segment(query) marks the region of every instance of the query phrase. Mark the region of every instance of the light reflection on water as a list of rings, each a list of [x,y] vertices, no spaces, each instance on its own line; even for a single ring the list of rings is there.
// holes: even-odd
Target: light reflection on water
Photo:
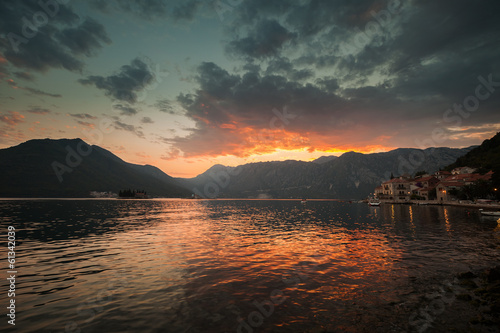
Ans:
[[[182,332],[300,332],[324,328],[353,332],[367,330],[384,332],[395,326],[406,330],[408,313],[397,307],[418,291],[419,286],[429,281],[444,280],[457,273],[498,263],[500,258],[498,228],[495,221],[482,220],[477,211],[450,207],[383,205],[379,207],[328,201],[311,201],[302,206],[298,201],[198,200],[28,200],[24,201],[0,201],[1,230],[12,224],[16,227],[18,243],[16,249],[19,278],[17,282],[18,328],[23,332]],[[258,304],[280,299],[266,315],[257,316]],[[2,280],[2,291],[8,285]]]

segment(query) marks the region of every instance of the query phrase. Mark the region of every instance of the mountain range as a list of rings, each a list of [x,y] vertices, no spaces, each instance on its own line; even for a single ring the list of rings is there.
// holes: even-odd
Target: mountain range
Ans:
[[[336,158],[321,158],[311,162],[293,161],[251,163],[235,167],[227,167],[220,165],[216,165],[197,177],[189,179],[178,179],[180,184],[202,197],[271,198],[316,198],[357,199],[364,198],[373,193],[374,189],[393,175],[414,174],[419,171],[434,172],[456,161],[458,157],[462,156],[475,147],[461,149],[451,148],[431,148],[423,150],[408,148],[402,148],[383,153],[365,154],[353,152],[346,153]]]
[[[109,151],[95,145],[89,145],[80,139],[63,139],[57,140],[44,139],[30,141],[5,149],[0,149],[0,197],[88,197],[90,191],[111,191],[116,193],[122,189],[135,189],[146,190],[151,197],[190,197],[192,193],[205,198],[225,197],[240,198],[322,198],[353,199],[366,197],[382,182],[389,179],[391,175],[413,174],[418,171],[434,172],[453,163],[460,157],[469,152],[473,147],[460,149],[452,148],[431,148],[423,150],[408,148],[402,148],[383,153],[365,154],[349,152],[338,157],[332,156],[324,156],[310,162],[290,160],[286,161],[251,163],[233,167],[216,165],[194,178],[173,178],[154,166],[127,163]]]

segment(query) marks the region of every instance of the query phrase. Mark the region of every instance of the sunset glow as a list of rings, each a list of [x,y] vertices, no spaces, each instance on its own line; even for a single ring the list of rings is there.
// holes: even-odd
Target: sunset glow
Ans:
[[[403,147],[425,148],[434,146],[463,147],[478,144],[500,130],[498,87],[500,80],[495,36],[488,31],[495,31],[497,21],[488,2],[463,10],[462,6],[421,2],[373,1],[339,6],[334,1],[317,7],[283,2],[278,9],[244,1],[234,1],[222,10],[211,2],[160,1],[154,11],[144,3],[112,1],[99,5],[97,1],[75,2],[58,7],[57,11],[32,37],[23,37],[23,18],[45,10],[35,3],[20,1],[0,5],[5,24],[0,24],[5,42],[0,44],[0,149],[32,139],[49,138],[79,138],[109,150],[128,162],[155,165],[171,176],[194,177],[216,163],[232,166],[251,162],[293,159],[309,161],[325,155],[340,155],[346,152],[377,153]],[[5,39],[7,33],[18,34],[20,43]],[[454,18],[444,22],[435,18],[444,16]],[[470,22],[479,22],[472,31]]]

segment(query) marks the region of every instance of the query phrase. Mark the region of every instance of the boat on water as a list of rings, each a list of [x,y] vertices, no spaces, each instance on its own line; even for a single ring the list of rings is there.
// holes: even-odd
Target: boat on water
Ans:
[[[481,210],[481,214],[485,216],[491,216],[500,217],[500,211],[485,211]]]
[[[369,200],[368,203],[371,206],[380,206],[381,203],[379,199],[373,198]]]

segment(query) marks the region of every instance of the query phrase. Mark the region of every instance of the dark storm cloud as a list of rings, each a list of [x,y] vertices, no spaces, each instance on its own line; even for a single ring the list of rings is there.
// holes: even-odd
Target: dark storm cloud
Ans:
[[[247,37],[242,38],[231,41],[227,46],[227,52],[235,55],[259,59],[269,57],[278,54],[279,50],[288,42],[292,41],[296,37],[295,33],[288,30],[275,20],[267,20],[267,19],[259,22],[253,29],[249,31]]]
[[[317,85],[329,92],[333,92],[337,90],[339,88],[339,84],[337,79],[332,77],[323,77],[325,78],[321,78],[316,81]]]
[[[238,0],[232,0],[230,1],[225,1],[227,5],[221,13],[222,19],[229,24],[232,18],[235,27],[242,24],[246,25],[250,25],[261,19],[264,17],[278,17],[290,11],[296,5],[297,1],[293,0],[254,0],[250,1]]]
[[[149,20],[157,18],[165,19],[166,18],[171,18],[175,20],[192,20],[199,9],[205,2],[198,0],[181,1],[163,0],[92,0],[90,3],[93,7],[107,14],[113,14],[119,11],[123,12]]]
[[[87,18],[79,27],[66,29],[60,32],[57,37],[58,40],[67,47],[75,54],[83,54],[90,57],[94,52],[94,50],[102,48],[102,43],[111,43],[111,41],[102,25],[94,20],[89,18]]]
[[[130,65],[126,65],[122,66],[117,74],[111,75],[106,77],[102,76],[89,76],[85,79],[77,80],[84,85],[92,85],[99,89],[104,91],[105,95],[113,99],[127,102],[132,104],[136,102],[138,97],[137,94],[141,91],[154,80],[154,74],[142,60],[137,58],[132,61]]]
[[[80,18],[71,8],[56,1],[52,2],[48,6],[46,1],[24,0],[26,1],[0,1],[0,35],[6,36],[0,43],[0,50],[11,65],[20,68],[38,71],[45,71],[51,68],[62,68],[72,71],[81,71],[84,66],[82,56],[89,56],[102,47],[102,43],[109,43],[110,41],[102,25],[90,19],[86,20],[80,24]]]
[[[484,1],[472,3],[467,1],[446,1],[438,2],[416,1],[417,8],[411,18],[402,24],[405,33],[398,36],[389,46],[396,56],[390,58],[390,74],[397,74],[394,84],[401,94],[428,96],[437,93],[445,97],[456,99],[465,97],[464,94],[470,94],[479,75],[487,75],[493,72],[498,79],[500,75],[500,65],[497,59],[500,54],[500,46],[496,32],[500,30],[500,23],[496,14],[500,9],[500,3],[496,1]],[[414,40],[410,44],[409,39]]]
[[[126,115],[128,116],[137,114],[139,111],[135,108],[128,105],[120,104],[116,104],[112,106],[114,107],[113,108],[121,111],[120,114],[121,115]]]
[[[277,58],[270,61],[268,66],[266,70],[266,74],[272,75],[273,74],[279,74],[284,75],[294,81],[299,81],[308,79],[314,77],[314,72],[310,69],[299,69],[295,68],[293,64],[289,60],[288,58]]]
[[[211,62],[204,62],[199,66],[198,71],[199,76],[197,78],[198,83],[199,83],[202,90],[213,96],[217,98],[223,98],[232,92],[231,90],[240,80],[239,76],[235,75],[231,75],[225,70],[221,68],[215,64]]]
[[[111,14],[116,13],[117,10],[130,13],[141,16],[145,18],[149,18],[157,16],[163,16],[167,13],[168,9],[168,5],[167,1],[159,0],[151,0],[147,1],[141,0],[93,0],[89,2],[93,7],[103,12]]]
[[[388,1],[372,0],[360,0],[356,1],[344,0],[314,0],[304,2],[297,6],[290,7],[290,9],[286,14],[286,22],[291,26],[299,33],[300,37],[316,36],[323,32],[333,32],[337,35],[342,35],[346,33],[344,29],[351,29],[360,27],[372,18],[369,14],[370,10],[382,9],[387,7]]]
[[[231,74],[213,63],[202,63],[198,69],[197,81],[200,89],[194,94],[180,94],[177,99],[188,111],[188,115],[198,120],[201,126],[205,121],[219,123],[227,121],[231,115],[257,122],[260,117],[263,124],[268,120],[273,108],[281,108],[286,105],[297,112],[305,112],[313,108],[318,112],[322,110],[328,110],[332,112],[336,108],[342,107],[345,103],[344,99],[339,95],[331,92],[336,84],[335,80],[331,78],[320,79],[322,85],[305,84],[289,79],[282,75],[268,74],[263,75],[253,72],[248,72],[242,75]]]
[[[248,66],[268,65],[265,74],[285,76],[292,82],[312,78],[315,69],[330,72],[334,77],[329,88],[331,92],[342,86],[360,90],[359,95],[364,95],[370,86],[383,86],[384,95],[372,95],[373,103],[380,97],[385,101],[389,92],[392,97],[410,101],[428,101],[429,105],[446,100],[450,103],[458,102],[471,93],[478,81],[478,76],[493,73],[497,79],[500,75],[498,32],[500,24],[496,14],[500,9],[500,2],[491,0],[473,3],[465,0],[453,1],[449,0],[439,1],[416,0],[411,2],[367,0],[358,1],[336,0],[316,0],[293,4],[289,2],[263,4],[257,1],[244,1],[234,8],[231,16],[235,21],[228,25],[238,31],[228,43],[228,50],[247,56]],[[263,22],[269,22],[279,20],[280,28],[295,33],[292,44],[277,44],[271,50],[274,57],[270,59],[263,57],[256,47],[252,49],[246,45],[258,45],[256,34]],[[315,83],[326,89],[325,83],[320,79]],[[423,114],[441,112],[433,108]],[[356,99],[351,89],[349,98]],[[249,37],[242,37],[246,30]],[[492,114],[493,110],[489,108],[486,112]]]
[[[383,76],[399,95],[406,98],[423,99],[438,95],[443,98],[456,99],[468,93],[477,80],[477,76],[500,72],[498,59],[500,48],[495,31],[500,31],[500,23],[495,14],[500,8],[500,3],[493,1],[482,1],[474,4],[469,1],[416,1],[409,3],[394,1],[364,1],[356,2],[336,1],[315,1],[301,7],[292,8],[287,14],[285,27],[298,33],[297,42],[307,50],[291,61],[293,65],[310,66],[321,69],[334,69],[340,85],[349,82],[358,86],[365,86],[369,75]],[[289,51],[285,47],[281,53]]]
[[[178,99],[196,125],[189,136],[170,139],[173,148],[184,152],[185,156],[203,155],[203,150],[212,155],[232,154],[242,156],[245,152],[234,147],[238,145],[246,148],[246,154],[258,145],[250,136],[270,128],[269,119],[273,116],[272,109],[288,106],[289,112],[298,117],[286,124],[287,135],[305,134],[310,140],[301,147],[317,148],[325,144],[345,146],[349,141],[357,145],[381,142],[385,144],[415,146],[417,139],[429,136],[434,128],[440,128],[449,136],[451,126],[466,125],[479,132],[492,128],[484,125],[500,122],[498,111],[500,99],[495,90],[500,90],[500,46],[496,32],[500,30],[500,21],[495,18],[500,2],[488,1],[473,4],[465,1],[416,1],[408,3],[377,1],[324,1],[316,0],[301,6],[288,6],[280,13],[279,30],[293,33],[293,43],[277,43],[266,52],[259,51],[258,44],[266,45],[266,38],[273,38],[257,34],[263,22],[278,22],[278,13],[256,5],[249,11],[250,2],[244,2],[234,9],[235,24],[230,27],[242,26],[228,43],[227,49],[229,53],[243,56],[246,62],[241,73],[237,75],[212,63],[202,63],[198,69],[197,81],[199,89],[192,93],[179,95]],[[479,83],[483,85],[483,92],[491,92],[475,114],[468,113],[452,124],[445,116],[452,104],[461,104],[470,96],[474,96]],[[244,13],[240,13],[241,8],[248,8]],[[324,77],[314,76],[323,72]]]
[[[173,8],[172,12],[171,13],[172,17],[173,17],[178,20],[192,20],[198,9],[198,8],[201,4],[202,3],[198,0],[191,0],[189,1],[185,1],[182,3]]]

